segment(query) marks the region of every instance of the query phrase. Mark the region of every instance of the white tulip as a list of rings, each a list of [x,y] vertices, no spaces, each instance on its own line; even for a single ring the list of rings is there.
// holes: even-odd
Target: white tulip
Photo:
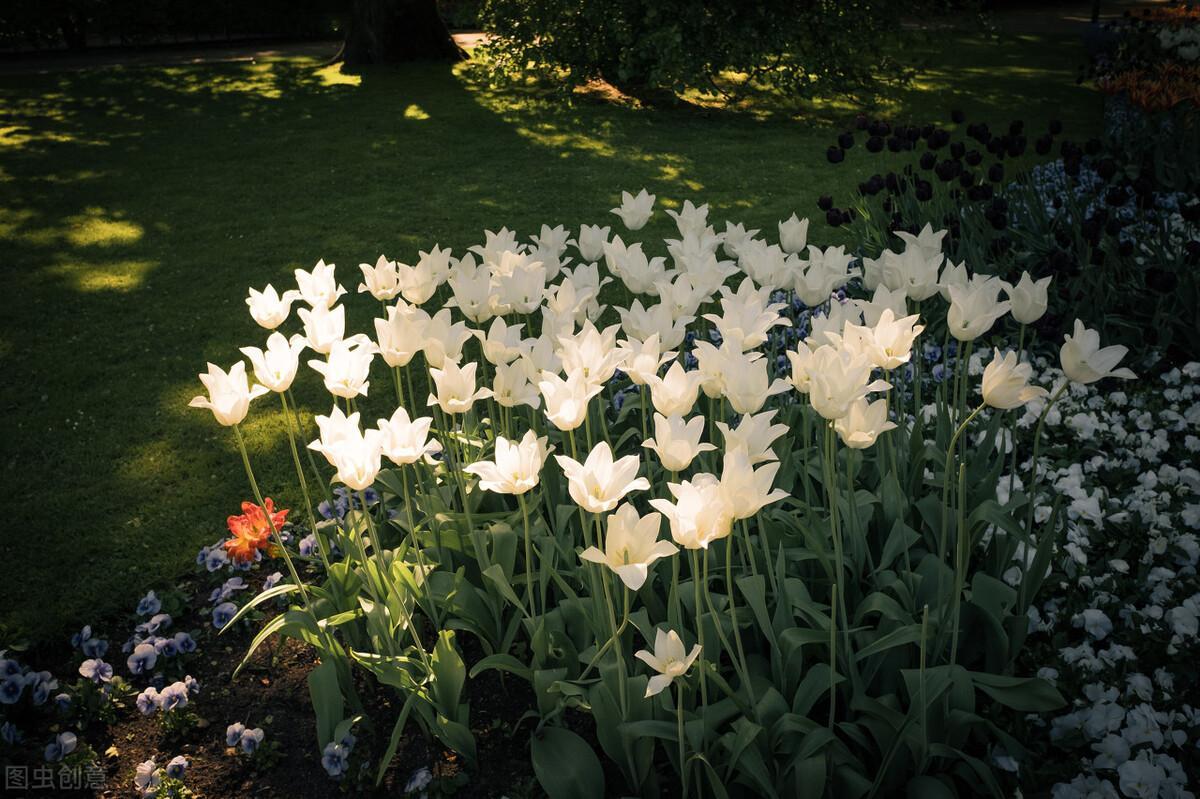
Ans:
[[[668,541],[658,539],[662,516],[658,513],[650,513],[641,518],[630,504],[624,504],[608,517],[603,551],[594,546],[589,547],[579,554],[582,560],[603,565],[615,572],[630,591],[639,591],[647,580],[650,568],[658,559],[672,556],[678,552],[677,547]]]
[[[200,380],[208,392],[208,397],[200,395],[193,398],[189,403],[189,407],[208,408],[220,424],[226,426],[238,425],[247,415],[249,404],[252,400],[269,392],[267,386],[257,385],[250,387],[244,362],[240,361],[231,367],[227,373],[214,364],[207,363],[207,373],[198,375]]]
[[[335,264],[327,264],[321,259],[310,272],[298,269],[293,272],[302,298],[312,309],[327,309],[333,306],[337,299],[346,293],[345,288],[337,284],[334,274]]]
[[[800,253],[806,248],[809,223],[807,218],[799,219],[794,212],[787,220],[778,223],[780,246],[786,253]]]
[[[644,441],[642,446],[655,452],[664,468],[673,472],[681,472],[687,469],[698,454],[717,449],[713,444],[699,442],[705,427],[705,420],[703,416],[696,416],[686,422],[682,416],[665,417],[656,412],[653,417],[654,423],[654,436]]]
[[[625,191],[621,192],[622,202],[620,206],[611,209],[611,213],[620,217],[625,225],[630,230],[638,230],[645,226],[653,214],[653,206],[656,196],[648,193],[643,187],[636,197]]]
[[[276,328],[288,318],[292,303],[301,298],[300,292],[295,290],[287,290],[281,296],[272,285],[268,284],[261,292],[251,288],[245,301],[252,317],[257,324],[265,329],[272,330]]]
[[[860,398],[851,404],[847,414],[834,422],[834,428],[845,445],[853,449],[864,449],[872,446],[882,433],[897,427],[895,423],[888,420],[887,400],[882,398],[872,402]]]
[[[360,269],[363,274],[363,282],[358,287],[358,293],[368,292],[376,299],[384,302],[392,300],[400,291],[399,275],[396,262],[389,260],[381,254],[374,266],[364,263],[360,264]]]
[[[650,387],[652,403],[657,411],[666,416],[676,415],[685,416],[691,411],[696,402],[703,377],[698,371],[685,371],[682,365],[676,360],[663,377],[653,376],[645,382]]]
[[[367,396],[369,385],[369,373],[374,354],[374,344],[364,336],[358,335],[333,344],[325,361],[314,359],[308,362],[310,367],[323,375],[325,388],[335,396],[349,399],[360,395]]]
[[[581,258],[586,262],[596,262],[604,255],[604,245],[608,240],[611,228],[598,226],[582,225],[580,231],[576,245]]]
[[[433,421],[432,417],[424,417],[410,420],[409,413],[402,407],[398,407],[389,419],[379,419],[377,423],[382,454],[394,463],[401,466],[414,463],[442,450],[439,442],[427,438]]]
[[[1076,319],[1073,334],[1065,334],[1065,342],[1060,351],[1062,367],[1068,378],[1074,382],[1086,385],[1107,377],[1114,377],[1122,379],[1136,379],[1136,375],[1128,368],[1115,368],[1128,352],[1128,347],[1116,345],[1101,348],[1098,331],[1086,328],[1081,320]]]
[[[289,389],[298,371],[299,355],[307,345],[304,337],[297,334],[292,336],[290,340],[277,331],[268,337],[266,350],[253,347],[241,347],[241,352],[246,355],[254,370],[256,380],[271,391],[281,393]]]
[[[751,464],[757,464],[778,459],[772,448],[772,444],[789,430],[788,425],[770,423],[777,411],[772,410],[743,416],[737,427],[732,429],[723,422],[716,422],[716,426],[722,433],[726,451],[742,448],[747,452]]]
[[[1032,376],[1032,366],[1028,363],[1018,363],[1017,353],[1011,351],[1002,356],[997,348],[993,348],[993,359],[988,364],[983,373],[981,390],[983,401],[989,406],[1004,410],[1016,408],[1033,400],[1048,395],[1046,389],[1029,385],[1029,381]]]
[[[950,308],[947,313],[947,325],[952,336],[963,342],[972,341],[987,332],[999,318],[1009,311],[1010,303],[1006,301],[999,301],[998,296],[1004,285],[1000,280],[994,277],[975,276],[966,287],[952,286],[948,288],[951,298]]]
[[[378,351],[389,367],[403,367],[410,363],[415,354],[421,351],[427,327],[430,321],[429,315],[419,307],[407,305],[400,299],[396,305],[387,307],[387,319],[373,319]]]
[[[581,372],[571,372],[565,380],[554,373],[543,371],[537,385],[544,400],[546,417],[560,430],[565,432],[578,428],[585,420],[590,399],[600,393],[602,386],[590,384]]]
[[[447,414],[461,414],[470,409],[474,402],[491,396],[491,390],[487,388],[476,388],[476,374],[477,364],[471,363],[461,366],[447,360],[442,369],[432,368],[428,371],[434,382],[435,392],[430,394],[427,401],[428,406],[437,405]]]
[[[568,481],[568,491],[573,500],[584,510],[594,513],[600,513],[612,510],[625,495],[632,491],[649,489],[650,485],[646,478],[636,476],[640,466],[640,458],[636,455],[629,455],[614,461],[611,449],[607,442],[601,442],[594,447],[582,464],[572,458],[561,455],[555,457]]]
[[[673,540],[680,546],[687,549],[707,548],[713,541],[729,536],[732,528],[733,512],[717,478],[713,474],[702,473],[680,483],[668,483],[668,489],[674,498],[674,502],[660,498],[650,499],[650,505],[664,514],[669,520]]]
[[[1012,317],[1020,324],[1031,324],[1039,320],[1045,313],[1048,307],[1048,286],[1052,280],[1052,276],[1048,276],[1034,282],[1028,272],[1022,272],[1020,279],[1014,286],[1005,286],[1005,290],[1010,300]]]
[[[640,650],[634,654],[658,673],[651,677],[647,684],[645,698],[655,696],[671,684],[673,680],[686,674],[701,652],[701,645],[695,645],[690,653],[686,653],[681,639],[675,631],[665,633],[658,628],[653,653],[647,650]]]
[[[537,437],[533,430],[528,430],[520,442],[512,442],[502,436],[496,436],[494,461],[478,461],[465,467],[463,471],[478,476],[481,489],[491,492],[514,495],[525,494],[540,482],[540,472],[548,456],[547,437]]]
[[[331,309],[323,306],[315,306],[310,309],[301,308],[297,311],[303,323],[305,336],[309,347],[317,353],[328,354],[334,345],[343,339],[345,330],[345,307],[340,305]]]

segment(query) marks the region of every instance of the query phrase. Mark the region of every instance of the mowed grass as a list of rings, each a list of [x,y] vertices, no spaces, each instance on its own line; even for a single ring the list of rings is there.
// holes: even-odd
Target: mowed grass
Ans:
[[[533,91],[490,90],[460,66],[417,64],[348,75],[310,60],[286,59],[258,63],[0,76],[0,344],[4,520],[0,543],[0,620],[46,642],[130,602],[147,588],[167,586],[191,567],[196,548],[221,538],[225,519],[249,493],[231,436],[206,413],[187,408],[207,359],[226,366],[266,338],[245,312],[246,286],[290,286],[292,269],[330,260],[353,295],[359,281],[358,264],[384,253],[408,262],[436,242],[460,252],[503,224],[526,236],[543,224],[620,223],[608,213],[622,189],[650,188],[667,207],[689,198],[709,202],[718,228],[726,218],[768,231],[794,210],[814,216],[812,241],[841,241],[817,219],[816,197],[829,193],[844,205],[858,182],[887,164],[855,147],[841,167],[827,164],[823,151],[858,109],[837,103],[762,114],[636,108],[593,100],[557,105]],[[912,87],[896,93],[880,112],[905,122],[947,122],[951,106],[998,126],[1020,117],[1037,133],[1056,116],[1078,137],[1099,129],[1099,99],[1073,82],[1083,49],[1071,38],[943,35],[937,50],[912,53],[929,61]],[[245,427],[261,485],[286,504],[297,501],[274,396],[258,400]],[[297,385],[309,409],[329,409],[317,375],[308,369]],[[349,297],[352,324],[364,330],[377,305],[364,295]],[[382,414],[391,387],[382,373],[372,383],[370,420]],[[673,233],[662,212],[638,238],[653,242]]]

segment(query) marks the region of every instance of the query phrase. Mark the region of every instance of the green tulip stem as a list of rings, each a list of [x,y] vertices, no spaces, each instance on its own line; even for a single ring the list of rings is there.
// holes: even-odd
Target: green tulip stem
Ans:
[[[986,406],[982,403],[966,417],[953,434],[946,452],[943,474],[941,528],[939,532],[938,563],[945,562],[949,530],[950,492],[951,474],[953,466],[956,462],[956,448],[960,437],[970,423]],[[940,652],[945,625],[939,625],[936,650]],[[942,571],[939,567],[936,596],[941,597],[942,587]],[[958,583],[957,568],[958,558],[956,553],[956,573],[955,582]]]
[[[324,498],[332,507],[333,499],[328,480],[324,476],[318,466],[312,449],[303,447],[317,483],[321,486]],[[283,392],[287,398],[298,435],[302,438],[304,434],[298,405],[290,388]]]
[[[292,456],[311,531],[317,544],[317,549],[325,571],[329,574],[330,566],[324,544],[317,532],[317,525],[313,511],[313,506],[300,460],[296,440],[296,434],[293,430],[287,402],[284,393],[279,393]]]
[[[676,683],[676,716],[680,775],[682,782],[682,794],[685,799],[689,796],[689,782],[686,755],[686,739],[684,733],[683,688],[682,681]]]
[[[693,548],[690,552],[694,593],[694,620],[696,628],[697,641],[700,646],[699,661],[700,685],[702,706],[707,706],[707,687],[705,663],[707,654],[704,650],[704,637],[702,613],[702,592],[701,573],[698,552]]]
[[[425,589],[424,593],[428,606],[427,611],[436,628],[441,629],[440,616],[437,609],[437,605],[432,588],[428,581],[428,577],[432,570],[426,566],[422,547],[415,522],[409,485],[407,469],[400,467],[404,502],[409,524],[409,529],[418,565],[422,573],[422,584]]]
[[[1037,489],[1039,481],[1038,460],[1040,454],[1041,434],[1046,419],[1050,411],[1070,384],[1065,378],[1062,383],[1055,391],[1040,414],[1035,430],[1030,475],[1029,487],[1027,491],[1029,506],[1027,514],[1026,535],[1032,535],[1035,503],[1037,495]]]
[[[531,549],[531,538],[528,509],[523,492],[517,495],[523,521],[526,588],[528,611],[531,617],[537,618],[535,596],[533,582],[533,572],[534,564]]]
[[[592,658],[578,679],[581,681],[587,678],[591,671],[599,662],[603,656],[615,643],[628,625],[631,601],[631,593],[628,588],[623,585],[623,614],[621,623],[617,626],[614,633],[596,653]]]

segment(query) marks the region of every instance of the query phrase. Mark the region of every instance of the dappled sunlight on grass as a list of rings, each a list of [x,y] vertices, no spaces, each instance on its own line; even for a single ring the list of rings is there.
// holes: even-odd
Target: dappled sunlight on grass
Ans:
[[[315,70],[314,74],[319,80],[322,86],[359,86],[362,82],[361,75],[351,74],[343,72],[340,64],[330,64]]]
[[[68,229],[66,235],[70,243],[78,247],[94,246],[103,247],[132,244],[140,239],[144,233],[143,227],[135,223],[106,215],[103,209],[91,206],[82,214],[67,217],[64,221]]]
[[[63,278],[76,290],[82,292],[130,292],[140,287],[151,270],[158,266],[158,262],[146,260],[130,259],[102,262],[91,262],[72,259],[67,262],[54,265],[47,270],[51,273]]]
[[[418,104],[409,104],[406,108],[403,115],[407,119],[422,121],[429,120],[430,118],[429,114],[422,109]]]

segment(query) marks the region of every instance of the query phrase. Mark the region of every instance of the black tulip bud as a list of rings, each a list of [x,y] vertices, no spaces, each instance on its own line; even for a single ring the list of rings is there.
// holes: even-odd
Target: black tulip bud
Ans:
[[[838,137],[838,146],[845,150],[852,148],[855,140],[852,132],[843,132]]]
[[[867,141],[865,145],[866,149],[870,152],[875,153],[881,152],[884,147],[884,139],[878,135],[872,135]]]
[[[826,212],[826,221],[829,226],[834,227],[839,227],[843,222],[842,212],[838,209],[832,208]]]
[[[950,146],[950,153],[952,158],[961,159],[965,156],[966,150],[965,144],[961,142],[953,142]]]
[[[967,165],[972,166],[977,166],[983,161],[983,155],[977,150],[972,149],[972,150],[967,151],[963,157]]]
[[[924,180],[920,180],[915,184],[914,195],[918,200],[924,202],[932,199],[933,193],[933,185],[928,181]]]
[[[905,143],[902,139],[892,136],[887,138],[886,142],[888,150],[893,153],[899,153],[903,148]]]
[[[993,183],[1001,183],[1004,179],[1004,166],[1000,163],[995,163],[990,166],[987,173],[988,180]]]
[[[833,198],[829,195],[821,195],[817,201],[818,208],[824,211],[828,211],[833,205]]]
[[[855,125],[856,129],[861,130],[865,130],[868,126],[869,122],[867,116],[860,114],[856,116]]]
[[[920,167],[925,170],[929,170],[933,169],[937,162],[937,156],[932,152],[927,151],[920,156],[919,163]]]
[[[827,149],[826,156],[828,161],[832,164],[838,164],[843,162],[845,157],[845,151],[837,146],[832,146]]]

